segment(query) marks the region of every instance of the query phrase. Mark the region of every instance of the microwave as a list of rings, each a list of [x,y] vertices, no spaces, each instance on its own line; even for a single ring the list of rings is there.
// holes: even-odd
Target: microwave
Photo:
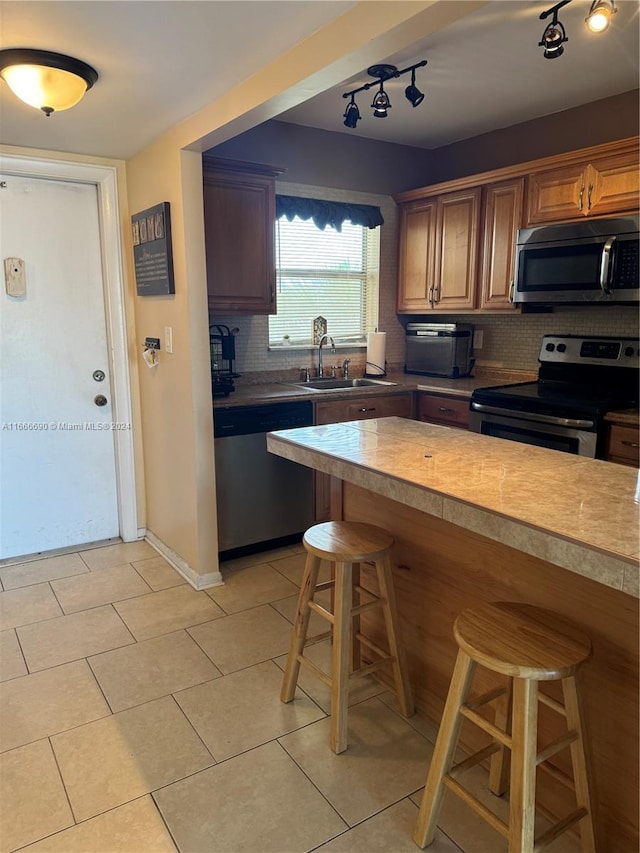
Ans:
[[[580,222],[521,229],[516,234],[516,273],[513,295],[514,303],[578,304],[597,303],[637,303],[640,298],[639,271],[639,219],[638,215],[621,218],[597,219]]]

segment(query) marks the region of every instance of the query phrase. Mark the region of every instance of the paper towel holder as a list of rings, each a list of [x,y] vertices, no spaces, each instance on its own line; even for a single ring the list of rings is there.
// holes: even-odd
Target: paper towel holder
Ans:
[[[387,376],[386,365],[386,361],[384,367],[377,365],[372,362],[367,361],[365,365],[365,371],[364,376],[370,378],[378,378],[382,376],[385,377]],[[376,368],[383,372],[370,373],[366,370],[369,365]]]

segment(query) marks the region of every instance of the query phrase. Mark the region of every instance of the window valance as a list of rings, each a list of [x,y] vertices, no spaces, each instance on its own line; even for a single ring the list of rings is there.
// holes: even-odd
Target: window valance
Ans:
[[[315,225],[322,230],[327,226],[333,227],[340,233],[343,222],[350,221],[354,224],[373,229],[383,224],[384,220],[379,207],[374,206],[289,196],[277,194],[276,199],[276,217],[285,216],[290,222],[297,216],[303,220],[312,219]]]

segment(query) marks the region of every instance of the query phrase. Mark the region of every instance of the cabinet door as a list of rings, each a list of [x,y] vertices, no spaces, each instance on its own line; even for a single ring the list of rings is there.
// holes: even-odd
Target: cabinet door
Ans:
[[[434,295],[436,311],[457,311],[475,308],[475,302],[479,252],[479,214],[481,189],[478,187],[471,190],[447,194],[438,199],[438,218],[437,229],[440,242]]]
[[[316,404],[316,413],[315,424],[320,425],[355,420],[390,417],[394,416],[411,418],[411,393],[384,396],[373,396],[359,397],[355,399],[320,402]]]
[[[579,218],[587,213],[586,186],[586,172],[587,164],[584,163],[531,174],[528,179],[527,204],[527,226]]]
[[[619,213],[637,212],[640,188],[640,176],[637,153],[631,152],[626,154],[616,155],[600,160],[594,160],[587,169],[586,207],[588,215],[598,216]]]
[[[470,402],[468,398],[456,398],[444,395],[437,395],[421,392],[418,397],[418,420],[423,421],[468,429]]]
[[[515,257],[516,231],[521,227],[523,206],[524,186],[524,179],[519,179],[486,185],[484,205],[484,226],[483,255],[481,279],[481,296],[480,307],[484,309],[500,309],[515,310],[510,300],[515,271]]]
[[[209,307],[220,312],[231,313],[266,314],[275,313],[275,254],[274,250],[275,186],[274,180],[266,176],[236,175],[232,173],[211,175],[204,173],[204,207]]]
[[[407,205],[400,210],[399,270],[397,310],[402,313],[418,313],[431,308],[430,300],[434,281],[436,244],[436,219],[437,201],[433,199]]]

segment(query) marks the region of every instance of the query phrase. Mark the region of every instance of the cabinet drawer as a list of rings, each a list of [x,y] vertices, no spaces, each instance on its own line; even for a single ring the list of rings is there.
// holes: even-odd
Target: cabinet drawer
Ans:
[[[607,448],[607,460],[636,467],[639,467],[640,455],[640,437],[637,429],[630,427],[618,425],[612,425],[609,429]]]
[[[389,417],[393,416],[411,418],[411,395],[407,393],[387,396],[375,396],[359,397],[355,399],[322,402],[316,404],[316,415],[315,424],[320,425],[355,420]]]
[[[466,398],[457,398],[421,393],[418,399],[418,419],[420,420],[468,429],[470,400]]]

